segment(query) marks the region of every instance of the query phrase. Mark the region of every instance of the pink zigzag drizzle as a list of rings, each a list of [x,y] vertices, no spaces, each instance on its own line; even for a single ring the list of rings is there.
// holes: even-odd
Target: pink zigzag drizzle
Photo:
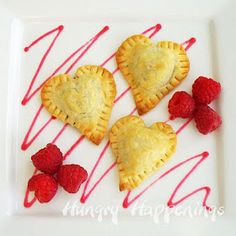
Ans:
[[[29,94],[40,70],[40,65],[39,65],[28,90],[23,100],[22,99],[22,104],[25,105],[41,88],[46,81],[53,76],[68,62],[79,52],[84,49],[80,55],[76,59],[69,67],[66,71],[67,74],[75,65],[85,54],[88,50],[98,39],[101,35],[109,29],[106,25],[97,35],[96,35],[73,53],[54,71],[50,77],[46,80],[30,95]],[[115,167],[116,163],[114,163],[104,172],[100,178],[92,187],[87,194],[85,194],[86,190],[95,170],[98,166],[100,161],[105,153],[109,145],[108,141],[100,154],[98,159],[94,166],[86,183],[81,198],[81,202],[85,202],[94,190],[106,175]],[[35,123],[42,109],[41,105],[36,114],[30,127],[22,144],[22,150],[26,150],[35,140],[38,136],[48,125],[55,117],[52,117],[40,128],[29,142],[27,141]],[[52,48],[58,37],[63,29],[63,26],[59,26],[36,39],[30,46],[25,48],[25,51],[28,51],[31,47],[37,43],[45,37],[57,31],[58,32],[40,62],[42,66],[48,54]],[[206,190],[206,195],[203,200],[203,204],[207,207],[206,202],[208,196],[210,192],[210,187],[203,187],[192,192],[184,197],[178,201],[174,203],[173,198],[178,189],[178,186],[177,186],[168,202],[168,205],[171,206],[179,203],[191,196],[197,192],[202,190]],[[127,207],[135,201],[139,197],[145,192],[147,191],[148,187],[135,197],[129,202],[128,199],[131,192],[128,192],[125,199],[122,206]],[[65,158],[70,155],[73,150],[83,141],[84,137],[82,134],[64,155],[64,159]],[[143,34],[152,33],[148,36],[151,38],[161,29],[161,25],[157,24],[143,32]],[[26,192],[24,204],[27,208],[28,207],[32,206],[36,200],[34,197],[30,202],[28,199],[29,191],[27,190]],[[196,42],[195,38],[191,38],[182,44],[187,46],[184,48],[187,50]],[[63,133],[68,125],[66,123],[62,128],[56,135],[52,141],[54,144],[57,140]],[[207,156],[205,152],[204,156],[202,153],[202,158],[192,169],[185,177],[188,178],[188,174],[190,175],[194,170]],[[116,98],[115,103],[117,103],[131,88],[127,88]],[[103,66],[111,60],[115,56],[115,52],[100,65]],[[193,159],[197,158],[200,154],[191,158],[190,158],[185,161],[178,164],[180,166]],[[189,119],[177,132],[177,133],[181,132],[184,128],[190,121]],[[170,170],[166,172],[160,177],[157,179],[161,179],[165,174],[170,173],[171,170],[178,168],[177,165]],[[116,68],[113,72],[114,75],[119,69]],[[130,114],[132,114],[136,111],[135,107]],[[185,180],[182,182],[180,182],[179,186],[180,187]],[[33,174],[37,173],[36,169]],[[154,183],[150,184],[153,185]]]

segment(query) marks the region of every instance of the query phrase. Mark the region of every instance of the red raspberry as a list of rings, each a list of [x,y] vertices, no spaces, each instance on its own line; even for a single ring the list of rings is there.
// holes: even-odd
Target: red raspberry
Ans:
[[[60,166],[62,165],[63,158],[62,154],[60,150],[56,145],[52,144],[47,144],[47,146],[39,151],[31,157],[31,159],[35,167],[39,170],[47,174],[55,174]]]
[[[188,93],[183,91],[178,91],[180,92],[175,92],[168,104],[168,108],[169,112],[172,116],[174,118],[176,117],[187,118],[192,116],[194,111],[195,105],[194,99]]]
[[[221,91],[221,87],[220,83],[217,82],[210,78],[209,79],[205,77],[201,76],[197,78],[192,86],[192,88],[193,98],[194,98],[196,102],[203,104],[208,104],[218,97]]]
[[[81,184],[86,180],[88,175],[86,170],[84,168],[79,165],[74,164],[71,164],[67,165],[62,165],[59,169],[58,173],[57,174],[58,183],[68,192],[70,193],[74,193],[78,192],[79,189]]]
[[[52,176],[45,174],[38,174],[31,177],[31,178],[28,182],[28,187],[29,191],[35,191],[35,196],[38,200],[41,203],[45,203],[50,201],[55,195],[57,191],[58,187],[58,185],[56,179]]]
[[[196,124],[196,126],[200,133],[204,134],[205,135],[213,131],[219,127],[222,123],[222,120],[219,114],[213,110],[213,109],[206,105],[199,105],[196,109],[195,114],[194,112],[194,117]]]

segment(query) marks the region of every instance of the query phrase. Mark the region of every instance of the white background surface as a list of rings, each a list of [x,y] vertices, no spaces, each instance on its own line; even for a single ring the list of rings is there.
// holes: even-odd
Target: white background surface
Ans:
[[[43,231],[62,234],[62,228],[68,233],[92,232],[97,233],[97,229],[108,231],[115,231],[119,234],[130,233],[140,235],[144,233],[168,233],[198,235],[207,235],[213,232],[217,235],[235,235],[235,219],[236,207],[234,202],[236,198],[233,151],[235,124],[235,114],[233,97],[235,82],[233,71],[236,34],[234,29],[236,22],[234,11],[236,7],[234,1],[195,1],[146,1],[142,3],[135,1],[99,1],[99,5],[96,1],[65,1],[61,3],[50,1],[43,5],[43,1],[34,3],[25,1],[1,1],[0,11],[1,45],[1,105],[2,109],[1,124],[1,165],[0,169],[1,185],[1,214],[0,231],[8,235],[19,234],[25,236],[24,232],[32,232],[41,236]],[[187,181],[182,193],[187,193],[199,186],[208,185],[212,187],[212,192],[208,202],[212,205],[224,205],[226,209],[225,215],[213,223],[204,219],[193,219],[181,218],[175,219],[169,224],[155,224],[147,218],[130,217],[122,210],[118,226],[111,225],[109,219],[99,224],[94,220],[79,217],[71,218],[62,217],[60,211],[64,201],[75,198],[62,193],[49,205],[44,206],[37,204],[30,209],[25,210],[22,206],[25,185],[32,172],[32,167],[29,160],[24,156],[29,156],[47,143],[44,135],[48,137],[61,127],[61,123],[57,122],[30,147],[26,152],[22,152],[19,148],[33,114],[41,103],[37,95],[24,107],[18,106],[26,90],[26,85],[30,80],[42,51],[43,45],[37,48],[31,53],[24,54],[22,49],[38,36],[60,24],[65,24],[65,29],[55,47],[55,54],[47,61],[46,66],[39,77],[44,78],[49,74],[62,59],[101,29],[105,24],[110,26],[109,33],[96,43],[93,49],[79,62],[78,66],[87,63],[99,64],[107,58],[127,36],[142,31],[157,23],[162,23],[163,29],[153,38],[154,42],[165,39],[181,42],[196,36],[197,42],[188,52],[191,63],[191,70],[188,78],[178,89],[190,91],[193,79],[200,74],[212,76],[222,82],[223,92],[219,104],[224,124],[220,131],[203,138],[196,131],[192,123],[179,137],[178,149],[172,161],[168,163],[169,167],[189,156],[207,150],[210,154],[210,158],[202,164],[191,179]],[[119,193],[116,187],[117,175],[115,170],[101,183],[102,189],[98,188],[88,201],[91,206],[100,203],[121,203],[124,195]],[[95,160],[103,145],[95,147],[84,140],[84,144],[69,157],[68,162],[76,162],[85,166],[89,171],[93,165],[89,158]],[[177,173],[144,195],[151,204],[165,202],[175,185],[173,181],[184,173]],[[164,99],[156,109],[143,117],[147,125],[151,125],[155,120],[167,120],[166,104],[171,95]],[[127,114],[134,106],[132,98],[129,93],[124,100],[114,108],[110,124],[120,117]],[[118,86],[118,94],[125,88],[126,84],[119,73],[114,76]],[[7,106],[10,114],[14,113],[8,123],[11,132],[6,135],[6,120]],[[102,168],[106,168],[113,160],[109,150]],[[67,142],[62,140],[57,143],[64,151],[68,149]],[[73,140],[78,135],[73,129],[69,129],[68,135]],[[196,194],[188,203],[202,198],[202,194]],[[13,35],[11,32],[13,19],[18,20],[19,24],[14,26]],[[106,66],[110,71],[116,67],[113,61]],[[173,124],[176,129],[183,121],[174,121]],[[42,118],[46,120],[49,115],[44,111]],[[11,94],[6,94],[8,85],[11,89]],[[101,174],[104,169],[99,169],[97,175]],[[77,156],[84,157],[78,160]]]

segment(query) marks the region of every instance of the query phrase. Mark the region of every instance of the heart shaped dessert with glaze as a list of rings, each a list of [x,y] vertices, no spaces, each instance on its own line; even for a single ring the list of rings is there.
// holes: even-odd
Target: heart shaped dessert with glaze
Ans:
[[[116,60],[119,68],[131,88],[139,114],[141,115],[149,111],[157,105],[161,99],[177,86],[183,79],[185,79],[188,73],[190,65],[188,57],[182,45],[173,42],[165,41],[160,42],[156,45],[153,44],[151,40],[143,35],[134,35],[124,41],[119,48],[116,54]]]
[[[99,144],[102,140],[106,132],[109,119],[116,94],[116,87],[115,82],[111,73],[102,67],[98,66],[87,65],[77,69],[74,79],[66,74],[61,74],[50,79],[46,82],[41,91],[41,96],[42,102],[46,109],[55,117],[75,127],[76,128],[91,141],[96,144]]]
[[[177,142],[176,134],[170,125],[163,122],[154,123],[150,128],[146,127],[143,120],[136,116],[127,116],[118,120],[111,129],[109,134],[111,147],[116,158],[119,173],[120,185],[119,183],[120,191],[127,190],[131,190],[136,187],[156,171],[167,162],[175,151]]]

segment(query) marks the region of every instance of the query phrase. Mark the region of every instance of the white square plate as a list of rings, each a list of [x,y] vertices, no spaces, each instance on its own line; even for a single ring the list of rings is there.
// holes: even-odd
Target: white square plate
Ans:
[[[139,4],[135,1],[98,1],[63,1],[62,5],[56,1],[31,3],[26,1],[18,1],[1,2],[0,8],[1,20],[1,50],[2,58],[0,66],[2,76],[1,97],[2,107],[1,122],[2,126],[1,135],[2,139],[1,148],[2,157],[0,162],[1,192],[1,224],[0,232],[10,235],[32,232],[36,235],[55,232],[59,235],[63,234],[63,230],[70,232],[97,233],[97,229],[118,230],[120,235],[128,231],[133,234],[150,233],[165,233],[207,235],[211,232],[219,235],[227,229],[229,235],[235,235],[236,231],[234,226],[236,209],[234,201],[236,197],[233,152],[235,126],[234,121],[236,117],[233,88],[236,84],[234,78],[233,70],[236,34],[234,10],[236,5],[233,1],[177,1],[153,1],[149,0]],[[197,132],[192,121],[178,135],[178,148],[173,157],[161,170],[130,194],[130,201],[160,176],[165,175],[125,210],[121,205],[127,193],[119,192],[117,171],[114,165],[114,158],[107,144],[107,136],[98,147],[90,143],[71,127],[65,127],[60,121],[52,120],[47,112],[40,108],[39,86],[54,73],[63,73],[67,71],[72,75],[80,65],[89,64],[102,65],[113,73],[117,86],[117,97],[123,96],[115,103],[109,123],[109,127],[119,118],[129,114],[135,108],[133,99],[126,83],[116,66],[113,55],[120,43],[130,35],[144,32],[154,41],[169,40],[183,43],[191,39],[192,44],[184,43],[184,47],[189,46],[188,51],[191,67],[188,77],[176,90],[185,90],[191,93],[191,84],[200,74],[215,78],[222,84],[223,90],[221,97],[213,106],[220,112],[223,118],[223,125],[219,130],[204,137]],[[61,190],[49,204],[34,203],[30,209],[23,206],[27,182],[34,170],[30,158],[33,153],[56,138],[55,142],[67,156],[66,163],[79,163],[87,169],[90,176],[88,184],[82,185],[78,194],[70,195]],[[224,207],[225,214],[218,218],[216,224],[203,217],[191,219],[187,216],[172,217],[167,225],[160,216],[159,221],[150,216],[142,217],[140,209],[134,208],[143,204],[154,209],[158,206],[165,206],[179,183],[189,172],[190,174],[174,195],[173,202],[177,202],[196,189],[205,187],[177,205],[183,207],[200,207],[205,197],[208,206]],[[79,209],[93,209],[104,207],[118,207],[117,226],[113,226],[110,213],[98,224],[96,213],[94,219],[88,216],[62,217],[62,212],[66,204],[72,204],[77,201]],[[168,119],[167,105],[173,91],[153,110],[142,117],[148,126],[157,121],[164,121]],[[197,157],[185,163],[166,176],[167,171],[188,159],[206,151],[210,155],[197,165],[203,156]],[[177,130],[187,121],[181,119],[168,122]],[[50,32],[30,47],[31,42],[48,32]],[[81,195],[86,198],[85,204],[80,203]],[[100,178],[108,170],[108,174],[98,182]],[[68,62],[60,66],[69,56]],[[30,85],[36,72],[35,81]],[[29,128],[33,121],[33,129]],[[24,105],[21,104],[22,100],[26,101]],[[131,215],[136,209],[136,215]],[[97,167],[92,171],[97,162]],[[25,47],[29,47],[26,53]]]

